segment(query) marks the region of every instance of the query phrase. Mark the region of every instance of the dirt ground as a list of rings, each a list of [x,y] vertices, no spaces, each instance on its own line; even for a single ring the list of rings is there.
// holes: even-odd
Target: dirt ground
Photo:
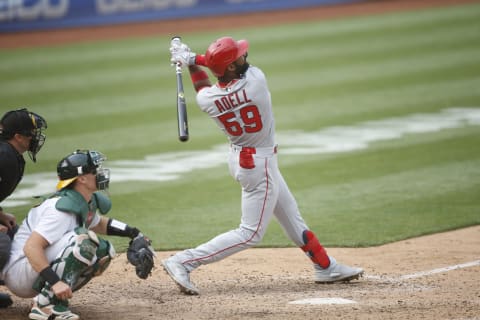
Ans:
[[[434,319],[465,320],[480,319],[480,225],[469,228],[412,239],[377,247],[365,248],[327,248],[328,253],[341,262],[364,268],[365,274],[363,278],[348,283],[332,284],[316,284],[312,281],[313,271],[309,259],[298,248],[268,249],[249,249],[216,263],[199,267],[190,277],[202,292],[199,296],[187,296],[181,293],[161,267],[160,261],[173,253],[159,251],[153,276],[144,281],[135,277],[133,267],[127,263],[125,254],[120,254],[102,276],[94,279],[85,287],[77,292],[71,302],[71,309],[80,315],[83,320],[164,319],[273,319],[277,320],[312,319]],[[18,320],[27,318],[31,300],[14,298],[14,305],[7,309],[0,309],[0,319]],[[350,304],[294,304],[290,302],[307,299],[324,299],[328,298],[347,299]]]
[[[140,280],[134,274],[133,267],[127,263],[125,254],[120,254],[103,276],[94,279],[71,299],[71,309],[85,320],[166,319],[274,319],[278,320],[307,319],[434,319],[465,320],[480,319],[480,225],[455,231],[437,234],[372,248],[326,248],[340,262],[365,268],[365,275],[361,280],[338,284],[316,284],[312,281],[313,271],[308,259],[298,248],[250,249],[211,265],[202,266],[192,274],[192,280],[201,290],[200,296],[184,296],[161,268],[160,261],[173,252],[158,252],[157,265],[150,279]],[[0,49],[57,45],[70,42],[97,41],[127,37],[180,34],[193,30],[205,30],[292,22],[302,20],[330,19],[350,15],[379,14],[396,10],[416,10],[439,5],[446,6],[475,1],[469,0],[394,0],[390,1],[375,1],[359,4],[313,8],[283,12],[262,13],[236,16],[144,23],[122,26],[75,29],[45,32],[29,32],[0,35]],[[27,319],[31,300],[13,297],[14,305],[7,309],[0,309],[0,320]],[[313,298],[309,304],[291,303]],[[6,287],[0,287],[0,292],[7,292]],[[343,301],[351,303],[338,304]]]

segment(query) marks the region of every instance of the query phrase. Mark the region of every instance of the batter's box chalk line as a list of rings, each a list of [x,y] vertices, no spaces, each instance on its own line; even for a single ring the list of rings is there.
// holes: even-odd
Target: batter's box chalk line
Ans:
[[[471,267],[480,266],[480,260],[477,260],[469,262],[425,271],[422,271],[410,274],[403,275],[398,277],[391,277],[372,275],[365,275],[364,278],[370,280],[374,280],[386,282],[398,283],[407,280],[430,276],[438,273],[442,273],[450,271],[462,269]],[[340,305],[353,304],[357,303],[356,301],[337,297],[329,297],[325,298],[317,297],[312,298],[307,298],[288,302],[288,304],[297,305]]]
[[[365,275],[364,277],[365,279],[392,282],[401,282],[407,280],[413,279],[430,276],[435,274],[472,267],[476,266],[480,266],[480,260],[476,260],[470,262],[438,268],[426,271],[422,271],[410,274],[403,275],[398,277],[391,277],[372,275]]]
[[[310,298],[292,301],[288,303],[290,304],[301,305],[322,305],[329,304],[327,305],[334,304],[355,304],[356,302],[352,300],[341,298],[335,297],[332,297],[328,298]]]

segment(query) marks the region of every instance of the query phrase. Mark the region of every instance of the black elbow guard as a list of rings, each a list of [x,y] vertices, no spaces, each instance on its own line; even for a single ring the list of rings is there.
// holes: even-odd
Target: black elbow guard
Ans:
[[[107,225],[107,235],[120,236],[124,237],[128,237],[132,239],[136,237],[140,232],[137,228],[128,226],[128,225],[120,221],[110,218]]]

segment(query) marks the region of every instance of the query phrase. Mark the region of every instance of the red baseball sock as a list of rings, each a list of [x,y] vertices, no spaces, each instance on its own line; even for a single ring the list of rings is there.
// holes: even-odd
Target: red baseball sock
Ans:
[[[328,268],[330,264],[330,260],[325,249],[319,242],[317,238],[313,232],[309,230],[305,230],[303,233],[303,240],[305,244],[301,248],[310,258],[313,262],[319,265],[324,269]]]

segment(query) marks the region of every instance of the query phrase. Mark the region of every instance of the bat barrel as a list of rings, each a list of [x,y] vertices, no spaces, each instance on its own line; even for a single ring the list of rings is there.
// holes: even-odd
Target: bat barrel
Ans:
[[[175,66],[177,85],[177,112],[178,132],[178,136],[180,141],[184,142],[189,139],[188,124],[187,116],[186,103],[184,93],[181,64],[176,62]],[[180,36],[174,36],[171,40],[171,45],[180,44],[181,40]]]
[[[177,73],[177,109],[178,131],[178,136],[180,141],[186,141],[189,139],[188,124],[186,104],[184,93],[182,75],[181,73]]]

